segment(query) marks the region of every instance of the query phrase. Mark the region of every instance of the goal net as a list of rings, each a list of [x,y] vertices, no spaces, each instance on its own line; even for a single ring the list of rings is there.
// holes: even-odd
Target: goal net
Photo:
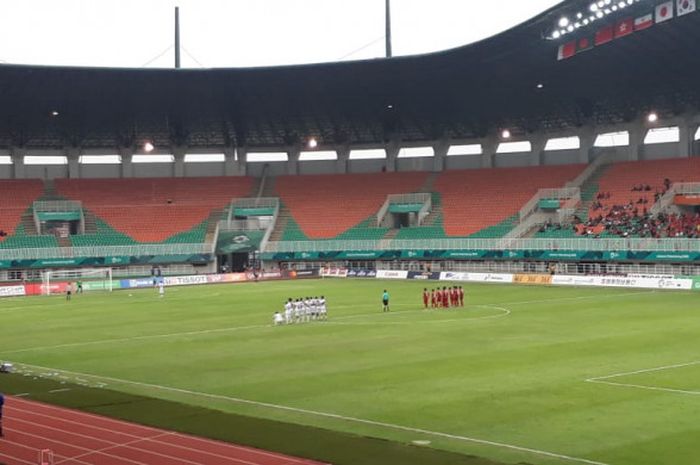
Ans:
[[[42,295],[52,295],[65,293],[69,285],[72,293],[99,291],[106,291],[111,292],[113,289],[112,272],[112,268],[87,268],[83,269],[61,270],[49,270],[42,272]]]

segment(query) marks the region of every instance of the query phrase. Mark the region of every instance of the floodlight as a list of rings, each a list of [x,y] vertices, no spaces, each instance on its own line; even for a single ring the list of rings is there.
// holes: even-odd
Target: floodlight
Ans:
[[[591,12],[595,12],[599,9],[598,8],[597,4],[594,3],[590,5],[590,10]]]
[[[566,17],[562,17],[559,21],[559,26],[561,27],[565,27],[569,25],[569,19]]]
[[[601,18],[605,15],[604,14],[601,10],[597,11],[596,16],[597,18]]]
[[[501,137],[504,139],[508,139],[511,137],[511,133],[508,129],[504,129],[501,134]]]
[[[538,88],[536,89],[542,89],[544,88],[544,84],[540,83],[538,83],[536,87]]]
[[[155,148],[155,147],[150,141],[146,141],[143,146],[143,150],[148,153],[152,152]]]
[[[658,121],[658,115],[656,112],[652,112],[647,115],[647,121],[650,123],[654,123]]]
[[[578,12],[576,16],[578,18],[576,19],[581,19],[583,17],[583,13],[579,12]]]
[[[51,110],[51,115],[54,116],[54,117],[59,115],[59,112],[57,110],[53,110],[52,112]]]
[[[552,38],[557,39],[561,36],[561,33],[557,30],[552,33]]]
[[[307,144],[308,148],[313,149],[317,148],[318,146],[318,141],[316,140],[317,139],[313,137],[309,139]]]

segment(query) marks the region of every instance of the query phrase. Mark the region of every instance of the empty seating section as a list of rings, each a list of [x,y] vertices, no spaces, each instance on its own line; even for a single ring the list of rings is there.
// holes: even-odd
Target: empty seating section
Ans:
[[[596,209],[594,205],[589,212],[590,216],[604,215],[613,205],[624,205],[631,202],[636,204],[640,199],[644,199],[648,202],[639,206],[640,212],[645,206],[648,210],[655,202],[655,193],[664,191],[664,180],[669,179],[671,183],[678,182],[700,182],[700,158],[683,158],[677,159],[658,160],[616,163],[610,166],[599,181],[599,192],[611,195],[596,200],[601,203],[603,208]],[[649,186],[651,190],[639,191],[632,191],[632,188],[640,185]]]
[[[39,180],[0,180],[0,230],[8,235],[0,237],[0,244],[10,238],[16,231],[22,216],[41,195],[43,190],[43,183]]]
[[[443,223],[447,236],[469,236],[491,226],[498,225],[516,214],[531,197],[541,188],[558,188],[574,178],[584,169],[585,165],[551,166],[448,171],[443,173],[436,179],[435,188],[442,196]],[[503,236],[507,223],[503,227],[491,232],[491,237]]]
[[[98,218],[96,221],[97,232],[93,234],[84,234],[74,235],[70,237],[72,245],[76,247],[89,246],[116,245],[114,246],[131,245],[136,244],[136,241],[127,235],[119,232],[115,230],[105,222]]]
[[[373,216],[354,227],[347,230],[336,237],[336,239],[343,240],[374,240],[381,239],[389,230],[389,228],[376,227],[376,217]]]
[[[315,175],[283,176],[276,179],[276,188],[282,202],[289,208],[292,218],[299,226],[301,232],[310,239],[333,238],[377,214],[389,194],[418,192],[429,174],[425,172],[412,173],[382,173],[335,175]]]
[[[76,179],[56,179],[56,189],[59,194],[70,199],[82,201],[84,206],[107,223],[115,230],[128,236],[141,243],[155,243],[162,242],[174,235],[192,230],[190,234],[172,239],[177,242],[194,240],[201,242],[204,236],[203,231],[199,229],[212,210],[224,208],[234,198],[247,196],[252,188],[252,177],[213,177],[209,178]]]
[[[25,234],[24,225],[19,225],[15,230],[13,235],[4,238],[5,240],[0,242],[0,249],[40,248],[58,247],[59,245],[57,240],[54,236],[46,235],[34,236]]]

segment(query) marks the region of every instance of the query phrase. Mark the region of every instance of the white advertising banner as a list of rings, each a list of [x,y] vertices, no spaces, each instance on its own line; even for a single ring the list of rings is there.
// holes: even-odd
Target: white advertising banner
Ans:
[[[4,286],[0,287],[0,297],[5,297],[22,296],[26,295],[25,287],[22,285],[17,286]]]
[[[329,268],[325,267],[321,269],[321,277],[335,277],[346,278],[348,275],[348,270],[344,268]]]
[[[478,282],[505,283],[512,283],[514,274],[492,273],[479,273],[457,272],[440,272],[440,281],[455,281]]]
[[[163,279],[166,286],[194,285],[207,284],[208,279],[207,275],[191,275],[189,276],[180,276],[166,277]]]
[[[655,289],[665,289],[688,290],[692,289],[692,279],[660,278],[637,277],[623,276],[585,276],[563,275],[555,275],[552,279],[552,285],[585,286],[612,287],[634,288]]]
[[[408,279],[408,271],[381,270],[377,270],[377,275],[375,276],[379,279]]]

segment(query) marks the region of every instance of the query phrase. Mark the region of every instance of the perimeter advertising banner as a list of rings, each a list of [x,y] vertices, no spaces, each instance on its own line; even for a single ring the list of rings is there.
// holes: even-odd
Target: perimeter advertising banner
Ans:
[[[515,274],[513,281],[515,283],[529,285],[548,285],[552,283],[552,275],[546,274]]]
[[[404,271],[398,270],[396,271],[392,270],[377,270],[376,278],[381,279],[408,279],[408,271]]]
[[[552,279],[552,284],[557,285],[580,286],[605,287],[639,288],[650,289],[660,289],[691,290],[693,287],[693,279],[661,278],[639,278],[624,276],[585,276],[563,275],[555,275]]]
[[[440,280],[440,272],[430,272],[412,271],[408,273],[408,279],[417,280]]]
[[[514,274],[492,273],[480,273],[458,272],[440,272],[440,281],[454,281],[477,282],[506,283],[512,283],[514,278]]]
[[[7,297],[22,296],[26,295],[26,290],[24,285],[17,285],[13,286],[0,286],[0,297]]]

